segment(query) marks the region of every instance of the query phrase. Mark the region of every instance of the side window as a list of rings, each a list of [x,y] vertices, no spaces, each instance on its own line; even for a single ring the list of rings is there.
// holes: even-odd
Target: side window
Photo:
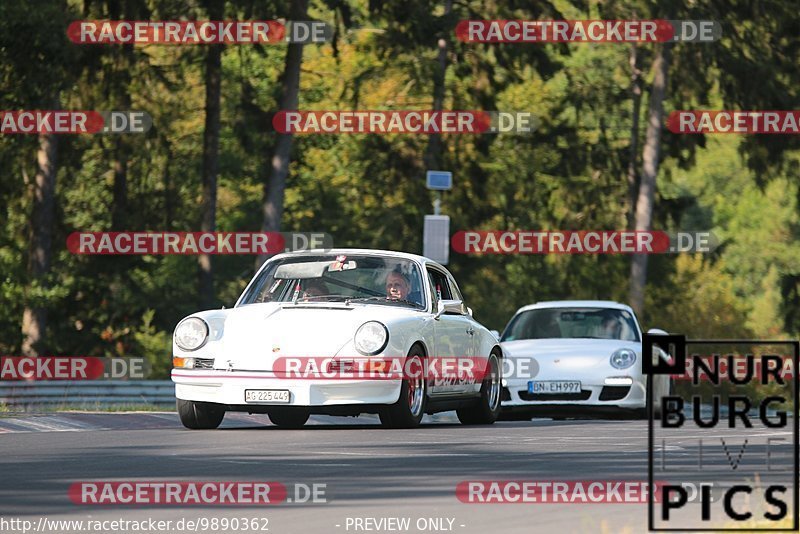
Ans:
[[[436,290],[436,284],[430,271],[427,271],[427,275],[429,280],[430,286],[430,295],[432,306],[433,311],[435,312],[437,308],[438,304],[438,296]]]
[[[463,297],[461,293],[452,276],[448,276],[447,278],[450,287],[450,291],[453,299],[464,301]]]
[[[444,273],[434,269],[428,268],[428,273],[433,291],[434,291],[434,302],[436,302],[439,297],[444,300],[449,300],[453,299],[451,288],[446,276]]]

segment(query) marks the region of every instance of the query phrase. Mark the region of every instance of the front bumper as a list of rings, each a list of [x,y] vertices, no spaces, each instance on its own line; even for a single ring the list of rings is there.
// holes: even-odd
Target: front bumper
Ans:
[[[641,409],[646,407],[646,386],[640,381],[633,379],[631,385],[607,385],[604,379],[581,380],[581,393],[559,394],[528,394],[528,380],[507,380],[503,387],[501,407],[503,411],[518,411],[531,408],[554,409],[565,406],[571,407]],[[536,380],[573,380],[575,379],[537,377]]]
[[[401,380],[361,379],[288,379],[279,377],[270,372],[250,371],[239,371],[229,372],[218,370],[172,369],[172,380],[175,384],[176,398],[184,400],[214,403],[232,406],[277,407],[295,406],[310,407],[361,405],[392,405],[399,399]],[[245,403],[245,390],[289,390],[289,403]]]

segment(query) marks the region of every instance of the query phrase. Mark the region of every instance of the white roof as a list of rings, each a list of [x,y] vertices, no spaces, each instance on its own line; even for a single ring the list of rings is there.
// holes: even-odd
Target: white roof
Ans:
[[[561,301],[545,301],[523,306],[516,313],[533,309],[556,308],[578,307],[581,308],[602,308],[626,310],[633,313],[632,307],[615,301],[595,300],[563,300]]]
[[[337,248],[331,249],[316,249],[304,250],[282,253],[272,257],[271,259],[275,258],[280,259],[286,257],[293,257],[307,255],[352,255],[356,254],[363,255],[371,255],[388,256],[405,259],[421,263],[425,262],[440,265],[435,261],[423,256],[404,252],[375,249]]]

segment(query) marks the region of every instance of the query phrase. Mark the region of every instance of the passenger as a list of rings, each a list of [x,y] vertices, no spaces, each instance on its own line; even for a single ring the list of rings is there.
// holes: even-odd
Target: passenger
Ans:
[[[546,323],[538,325],[538,333],[534,337],[534,339],[557,339],[563,337],[561,330],[555,315],[551,313],[548,317]]]

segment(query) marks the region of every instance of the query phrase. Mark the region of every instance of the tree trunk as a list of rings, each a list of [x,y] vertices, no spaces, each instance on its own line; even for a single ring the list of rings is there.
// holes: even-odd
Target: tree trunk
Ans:
[[[174,218],[175,204],[174,198],[175,194],[170,167],[170,163],[172,160],[172,150],[171,145],[168,139],[163,139],[165,160],[163,175],[164,193],[164,221],[163,226],[166,231],[171,231]]]
[[[631,47],[629,62],[631,69],[631,82],[632,116],[630,148],[627,172],[628,196],[627,224],[626,228],[630,229],[634,228],[636,204],[638,188],[638,176],[637,169],[639,145],[638,141],[641,105],[642,89],[642,82],[641,71],[638,64],[639,55],[637,45],[634,43]]]
[[[442,36],[438,41],[438,69],[434,77],[434,87],[433,110],[438,111],[443,110],[445,90],[445,80],[447,65],[447,40]],[[442,142],[440,133],[430,134],[429,141],[424,159],[427,169],[435,170],[440,169],[442,162]],[[451,13],[452,7],[452,0],[445,0],[445,9],[444,13],[446,18]]]
[[[205,81],[206,91],[205,124],[203,144],[202,199],[202,211],[201,232],[216,232],[217,179],[220,124],[221,67],[222,44],[209,45],[206,58]],[[199,259],[199,290],[202,308],[213,308],[215,300],[212,258],[209,254],[200,254]],[[224,13],[224,5],[222,0],[214,0],[208,3],[208,13],[211,20],[222,20]]]
[[[648,113],[648,121],[642,159],[643,163],[641,181],[636,205],[635,220],[635,231],[650,231],[652,221],[654,196],[659,165],[660,140],[663,124],[664,104],[670,58],[670,45],[666,44],[658,49],[654,62],[654,78],[650,98]],[[647,275],[648,256],[644,254],[635,254],[632,259],[630,279],[630,289],[629,300],[631,305],[637,313],[641,314],[644,307],[644,298]]]
[[[292,133],[278,134],[271,160],[270,174],[264,188],[263,219],[262,230],[268,232],[278,232],[281,228],[284,200],[284,195],[293,139]],[[288,47],[282,79],[282,93],[280,105],[280,110],[297,110],[299,95],[300,69],[302,62],[303,45],[298,43],[291,43]],[[308,0],[292,0],[290,11],[289,20],[300,21],[307,20]],[[256,261],[256,269],[267,259],[267,255],[259,255]]]
[[[28,271],[30,286],[44,285],[50,270],[52,246],[52,239],[55,211],[55,191],[58,137],[53,134],[40,134],[37,156],[37,169],[34,186]],[[46,349],[45,333],[47,322],[47,310],[36,303],[29,303],[24,307],[22,323],[23,341],[21,351],[25,356],[36,356]]]
[[[112,191],[113,197],[111,212],[111,229],[115,231],[123,231],[128,230],[128,173],[129,143],[126,135],[116,135],[113,142],[114,146],[113,152],[112,169],[114,178]],[[113,75],[110,81],[113,105],[126,112],[131,109],[131,95],[130,91],[131,73],[135,63],[133,44],[125,44],[118,50],[112,50],[111,53],[114,63]],[[122,13],[120,1],[110,1],[108,5],[110,19],[115,20],[127,18],[132,13],[128,12]]]

